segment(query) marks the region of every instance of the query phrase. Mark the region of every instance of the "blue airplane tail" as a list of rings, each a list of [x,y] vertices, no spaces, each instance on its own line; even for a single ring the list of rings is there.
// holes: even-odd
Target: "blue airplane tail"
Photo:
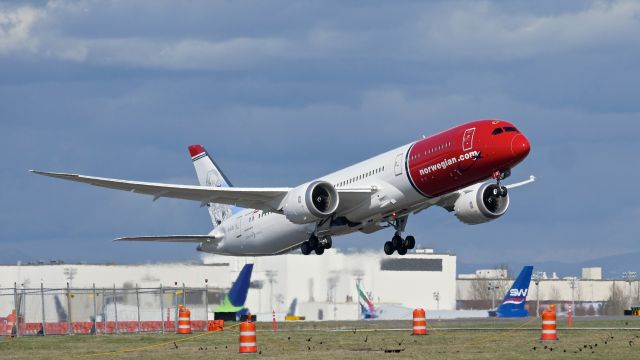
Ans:
[[[253,266],[253,264],[246,264],[241,271],[236,281],[233,285],[229,292],[228,296],[230,301],[233,306],[243,306],[246,300],[250,284],[251,277]]]
[[[525,309],[525,305],[532,274],[533,266],[525,266],[520,273],[507,293],[501,305],[496,310],[496,315],[499,317],[526,317],[529,315],[527,310]]]
[[[253,264],[246,264],[241,271],[226,297],[223,299],[223,304],[214,309],[214,312],[229,313],[245,314],[249,311],[244,306],[250,285],[251,276],[253,267]]]

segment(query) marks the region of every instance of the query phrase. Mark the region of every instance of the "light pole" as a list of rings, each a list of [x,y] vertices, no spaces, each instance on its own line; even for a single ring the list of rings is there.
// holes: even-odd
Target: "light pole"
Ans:
[[[489,282],[488,285],[488,290],[490,291],[491,295],[491,310],[493,310],[497,307],[495,305],[496,295],[496,290],[499,289],[499,284],[493,282]]]
[[[539,318],[540,316],[539,312],[540,306],[539,286],[540,280],[541,280],[543,275],[542,272],[535,272],[532,277],[536,286],[536,317]]]
[[[638,273],[629,271],[630,272],[623,272],[623,278],[628,282],[629,286],[629,300],[630,302],[629,307],[630,309],[633,305],[632,290],[632,283],[636,278]]]
[[[570,280],[570,287],[572,291],[571,294],[571,311],[574,312],[575,312],[575,304],[574,297],[576,285],[576,278],[574,277],[573,276]]]
[[[277,275],[277,271],[269,270],[266,271],[266,276],[270,285],[270,297],[269,295],[270,308],[272,311],[274,310],[273,305],[273,284],[278,282],[274,279]]]

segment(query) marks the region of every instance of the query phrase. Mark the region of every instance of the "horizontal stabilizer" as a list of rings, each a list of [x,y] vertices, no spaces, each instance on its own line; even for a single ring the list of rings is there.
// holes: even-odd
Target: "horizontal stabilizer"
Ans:
[[[165,242],[188,243],[200,243],[204,242],[208,243],[213,242],[220,240],[218,237],[210,235],[171,235],[169,236],[150,236],[128,237],[122,237],[113,240],[116,241],[136,241],[159,242]]]

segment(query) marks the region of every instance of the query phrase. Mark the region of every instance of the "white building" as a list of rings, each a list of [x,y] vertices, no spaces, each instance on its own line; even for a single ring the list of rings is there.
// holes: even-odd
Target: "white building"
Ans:
[[[318,310],[323,310],[323,319],[334,319],[334,307],[337,319],[357,319],[359,314],[356,284],[359,280],[363,289],[368,292],[376,305],[387,306],[400,306],[409,309],[420,307],[431,309],[454,310],[456,305],[456,290],[455,286],[456,266],[456,256],[447,254],[435,254],[431,251],[420,250],[404,256],[387,256],[378,251],[361,253],[347,254],[330,249],[322,256],[307,256],[296,254],[274,257],[261,257],[255,259],[253,282],[262,282],[262,288],[251,289],[247,301],[249,308],[258,313],[270,313],[272,309],[279,313],[285,313],[293,300],[297,298],[298,308],[297,315],[303,315],[310,319],[318,319]],[[232,270],[238,271],[245,262],[246,258],[233,258],[221,256],[205,256],[205,263],[210,264],[230,262]],[[434,293],[439,293],[439,302],[434,299]]]
[[[0,317],[12,310],[14,299],[12,288],[16,282],[18,290],[25,288],[39,289],[41,283],[47,288],[65,288],[69,281],[72,288],[90,288],[107,289],[105,297],[113,287],[133,289],[136,285],[142,288],[175,287],[204,287],[206,283],[210,290],[220,292],[229,288],[244,265],[250,262],[255,264],[246,305],[251,311],[270,318],[273,309],[282,317],[295,299],[298,304],[296,314],[304,316],[310,320],[357,319],[360,312],[356,287],[358,281],[377,306],[390,309],[404,309],[400,316],[409,318],[412,308],[421,307],[429,309],[454,310],[456,305],[456,255],[436,254],[431,251],[419,250],[404,256],[387,256],[378,251],[347,254],[330,249],[323,256],[295,254],[254,258],[205,255],[203,264],[94,265],[76,264],[38,264],[0,265],[0,288],[5,288],[0,294]],[[93,314],[92,294],[73,297],[76,302],[85,296],[82,305],[71,304],[75,308],[83,307],[86,314]],[[152,313],[160,313],[160,299],[146,294],[142,307],[153,307]],[[165,307],[180,300],[175,293],[163,299]],[[130,295],[126,301],[130,306],[135,300],[135,295]],[[29,309],[41,306],[24,304]],[[37,302],[36,296],[30,296],[31,301]],[[61,298],[64,307],[67,300]],[[439,294],[436,302],[434,293]]]

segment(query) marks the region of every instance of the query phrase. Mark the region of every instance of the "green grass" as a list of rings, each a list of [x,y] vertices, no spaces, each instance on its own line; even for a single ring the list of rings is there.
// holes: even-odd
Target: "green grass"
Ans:
[[[554,344],[541,344],[538,340],[539,332],[531,330],[503,330],[493,331],[471,330],[438,330],[443,327],[496,327],[525,328],[540,325],[535,321],[500,321],[480,320],[476,321],[430,321],[430,335],[418,337],[410,336],[410,322],[305,322],[281,324],[277,332],[270,331],[270,324],[260,324],[258,334],[258,348],[261,353],[255,357],[286,359],[334,359],[409,358],[494,359],[579,359],[587,357],[591,359],[621,359],[640,358],[640,331],[628,330],[603,331],[599,330],[559,331],[560,341]],[[231,328],[223,332],[215,333],[199,333],[189,336],[149,334],[139,335],[71,336],[23,337],[10,340],[0,340],[0,359],[113,359],[117,358],[164,359],[183,359],[244,358],[248,356],[238,354],[238,328]],[[639,325],[636,321],[624,325],[625,320],[586,321],[592,327],[598,326]],[[407,331],[387,331],[380,328],[407,328]],[[398,353],[385,353],[385,351],[401,351]]]

